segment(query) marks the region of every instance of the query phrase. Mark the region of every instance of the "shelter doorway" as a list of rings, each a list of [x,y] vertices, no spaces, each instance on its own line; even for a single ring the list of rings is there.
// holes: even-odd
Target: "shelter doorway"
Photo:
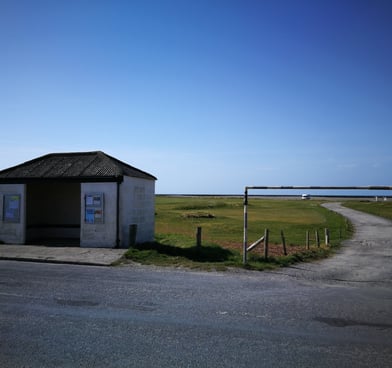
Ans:
[[[57,182],[44,181],[40,182],[28,183],[26,186],[26,243],[59,246],[80,246],[81,203],[81,184],[77,182]]]

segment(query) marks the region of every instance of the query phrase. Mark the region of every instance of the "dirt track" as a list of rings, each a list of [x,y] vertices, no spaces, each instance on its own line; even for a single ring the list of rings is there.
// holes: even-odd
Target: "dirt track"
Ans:
[[[344,242],[341,249],[332,257],[328,259],[312,263],[292,267],[281,272],[299,278],[329,282],[347,282],[370,285],[369,283],[379,286],[388,287],[392,287],[392,221],[358,211],[352,210],[342,206],[338,203],[325,203],[325,207],[341,214],[350,220],[354,226],[355,230],[354,236],[351,239]]]

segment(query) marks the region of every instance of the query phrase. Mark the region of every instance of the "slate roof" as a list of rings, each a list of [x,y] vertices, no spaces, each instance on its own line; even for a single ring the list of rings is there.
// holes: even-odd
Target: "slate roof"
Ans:
[[[123,177],[127,176],[151,180],[157,180],[154,176],[127,164],[108,155],[101,151],[94,151],[92,152],[54,153],[45,155],[10,168],[0,171],[0,183],[22,183],[30,181],[47,180],[74,180],[82,182],[87,181],[122,181]]]

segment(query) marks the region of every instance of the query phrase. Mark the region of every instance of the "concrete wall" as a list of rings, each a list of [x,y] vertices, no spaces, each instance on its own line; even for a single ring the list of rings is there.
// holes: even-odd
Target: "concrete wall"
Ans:
[[[124,177],[124,181],[120,186],[120,209],[121,219],[120,223],[121,231],[120,238],[122,247],[129,247],[129,225],[133,224],[137,224],[137,233],[136,242],[138,243],[150,241],[153,241],[154,237],[155,219],[155,181],[129,177]]]
[[[26,207],[25,203],[26,199],[26,189],[24,184],[0,184],[0,241],[10,244],[24,244],[25,240],[26,218]],[[6,222],[4,218],[4,195],[20,195],[20,218],[19,222]]]
[[[117,206],[117,183],[81,183],[81,218],[80,241],[80,245],[83,247],[110,247],[112,248],[116,246],[116,228]],[[94,193],[103,193],[103,216],[102,223],[87,223],[85,219],[85,196]]]

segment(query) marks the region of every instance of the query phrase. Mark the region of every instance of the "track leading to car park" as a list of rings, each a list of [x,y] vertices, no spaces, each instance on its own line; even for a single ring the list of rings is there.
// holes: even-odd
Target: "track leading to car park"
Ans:
[[[353,225],[355,230],[352,238],[344,242],[341,248],[333,257],[321,261],[303,264],[283,270],[277,271],[293,276],[310,280],[316,280],[328,282],[347,282],[361,284],[371,284],[383,287],[392,287],[392,221],[379,217],[365,213],[346,208],[337,203],[325,203],[325,207],[342,215],[348,219]]]

